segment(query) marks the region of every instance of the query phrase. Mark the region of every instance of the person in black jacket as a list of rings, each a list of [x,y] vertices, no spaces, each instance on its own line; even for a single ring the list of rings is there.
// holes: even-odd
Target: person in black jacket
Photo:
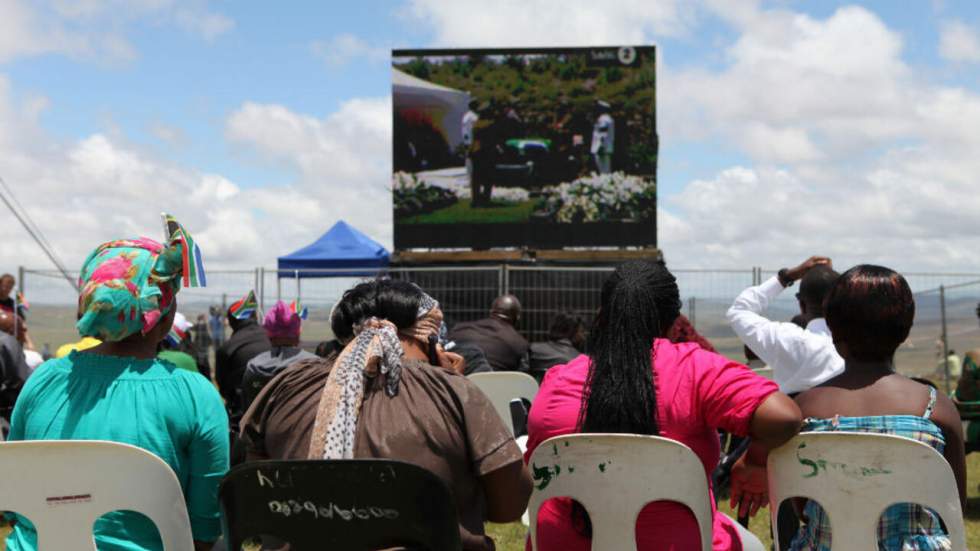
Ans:
[[[14,334],[15,320],[13,315],[5,311],[0,311],[0,415],[9,419],[9,412],[12,408],[23,385],[31,371],[26,362],[22,346]],[[22,320],[18,325],[18,330],[22,332],[25,330]]]
[[[271,349],[272,345],[264,329],[257,323],[255,310],[239,319],[229,311],[227,318],[233,334],[216,351],[215,364],[215,377],[220,392],[225,401],[234,425],[244,412],[241,390],[242,379],[248,362],[257,356]]]
[[[568,313],[558,313],[552,321],[549,331],[548,341],[530,344],[530,374],[540,382],[543,378],[546,371],[553,366],[567,363],[582,353],[585,341],[585,326],[581,317]]]
[[[450,331],[449,339],[460,345],[471,345],[480,348],[494,371],[518,371],[529,372],[528,357],[529,343],[515,328],[520,319],[521,307],[519,300],[514,295],[503,295],[494,300],[489,317],[481,320],[459,323]]]
[[[298,361],[317,358],[317,356],[300,348],[301,327],[302,323],[300,316],[289,308],[281,299],[265,316],[262,326],[267,335],[272,346],[271,349],[256,356],[248,362],[241,382],[242,409],[247,411],[251,403],[265,385],[282,370]]]

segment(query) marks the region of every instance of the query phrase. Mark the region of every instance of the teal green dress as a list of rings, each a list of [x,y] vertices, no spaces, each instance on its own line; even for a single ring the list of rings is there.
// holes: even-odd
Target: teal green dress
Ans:
[[[91,439],[116,441],[141,447],[160,457],[174,470],[183,490],[194,540],[215,541],[220,534],[217,488],[229,465],[228,419],[221,398],[212,384],[199,374],[180,369],[167,361],[116,357],[76,351],[66,357],[49,361],[39,366],[25,384],[13,411],[9,440]],[[144,516],[131,512],[113,512],[103,516],[93,527],[99,551],[163,550],[156,526]],[[7,551],[36,550],[37,534],[27,518],[17,516],[16,526],[6,540]]]

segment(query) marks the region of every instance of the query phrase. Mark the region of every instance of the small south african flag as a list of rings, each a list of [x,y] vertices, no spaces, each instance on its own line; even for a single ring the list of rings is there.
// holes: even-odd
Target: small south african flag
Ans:
[[[15,296],[15,300],[17,305],[18,305],[18,309],[22,309],[27,312],[30,308],[30,304],[25,298],[22,292],[18,291]]]
[[[250,290],[246,295],[231,305],[229,309],[229,315],[239,320],[247,319],[253,316],[256,311],[258,306],[254,291]]]
[[[201,251],[191,235],[180,225],[172,215],[162,213],[167,241],[171,244],[176,240],[182,242],[182,274],[184,287],[206,287],[206,278]]]
[[[308,316],[308,308],[304,306],[302,308],[298,299],[296,299],[290,304],[290,308],[291,312],[296,313],[301,320],[306,320]]]

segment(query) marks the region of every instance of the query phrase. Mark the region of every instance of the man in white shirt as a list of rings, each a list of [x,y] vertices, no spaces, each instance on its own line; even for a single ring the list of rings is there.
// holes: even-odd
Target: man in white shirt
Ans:
[[[835,349],[831,335],[823,316],[823,300],[839,276],[832,268],[830,258],[814,256],[796,267],[780,270],[778,274],[759,285],[748,288],[735,299],[726,316],[734,331],[744,343],[773,370],[773,377],[782,392],[789,394],[798,393],[818,385],[841,373],[845,363]],[[802,280],[797,296],[805,324],[805,329],[792,323],[771,321],[762,315],[770,304],[784,289],[793,285],[798,280]]]
[[[614,150],[615,128],[614,120],[610,113],[611,105],[607,102],[598,99],[596,106],[598,116],[594,124],[590,151],[594,158],[598,174],[609,174],[611,170],[611,162]]]
[[[471,100],[468,105],[468,109],[462,118],[461,123],[462,140],[465,152],[465,164],[467,179],[467,185],[472,186],[473,170],[473,165],[470,153],[473,143],[474,131],[474,127],[479,119],[476,100]]]

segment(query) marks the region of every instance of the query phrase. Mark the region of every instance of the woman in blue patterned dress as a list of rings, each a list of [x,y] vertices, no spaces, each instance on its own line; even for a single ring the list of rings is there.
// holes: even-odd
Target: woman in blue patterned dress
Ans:
[[[896,373],[893,359],[896,348],[907,338],[913,322],[915,306],[910,287],[901,275],[887,268],[869,265],[859,265],[842,274],[826,299],[825,308],[826,319],[838,351],[845,360],[845,371],[833,379],[799,395],[796,399],[806,420],[802,431],[832,431],[865,432],[897,435],[926,443],[944,455],[956,478],[961,504],[965,503],[965,462],[961,422],[955,407],[950,399],[931,388]],[[950,541],[943,530],[938,517],[931,511],[913,504],[897,504],[886,509],[878,524],[878,550],[883,551],[927,551],[952,549]],[[802,512],[803,525],[791,544],[792,551],[830,551],[832,531],[829,519],[817,502],[807,501]]]

